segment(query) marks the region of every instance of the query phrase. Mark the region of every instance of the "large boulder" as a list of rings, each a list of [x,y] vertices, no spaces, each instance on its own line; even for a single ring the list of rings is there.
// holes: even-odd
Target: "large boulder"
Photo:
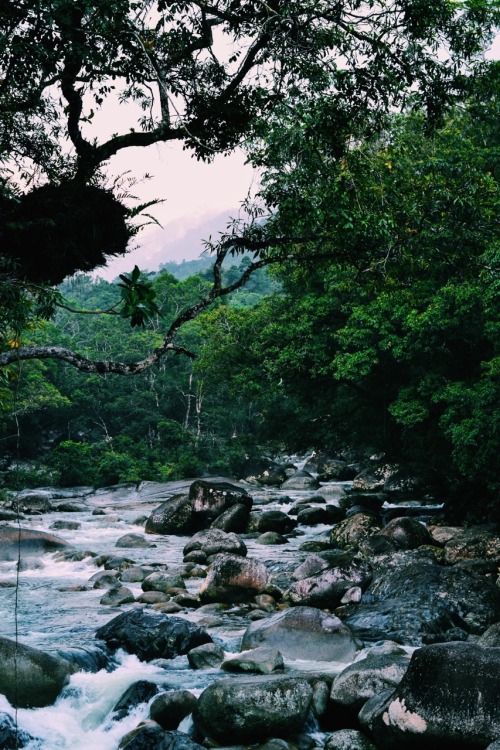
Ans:
[[[217,681],[208,687],[201,695],[193,715],[195,726],[202,734],[219,743],[232,745],[238,743],[247,744],[260,741],[270,737],[286,737],[303,729],[312,698],[313,690],[305,679],[289,677],[266,677],[240,678]]]
[[[69,680],[71,674],[76,670],[70,663],[63,659],[6,638],[0,637],[0,693],[6,696],[11,705],[17,708],[32,708],[52,705]]]
[[[119,615],[96,631],[96,637],[101,639],[113,650],[121,648],[130,653],[136,654],[143,662],[158,658],[170,659],[181,654],[185,654],[192,648],[212,641],[208,633],[198,626],[184,619],[159,613],[146,612],[142,610],[132,610]]]
[[[189,498],[192,504],[195,521],[197,529],[203,529],[210,525],[215,519],[232,506],[236,504],[242,504],[250,510],[253,501],[249,494],[243,489],[226,482],[211,482],[203,480],[197,480],[190,485]]]
[[[366,596],[357,604],[350,605],[345,617],[346,622],[360,638],[366,641],[393,640],[414,646],[439,642],[465,640],[469,634],[479,635],[500,618],[500,589],[485,577],[457,567],[447,567],[437,564],[422,554],[422,550],[407,551],[384,556],[373,562],[374,576]]]
[[[188,495],[176,495],[161,503],[151,514],[146,522],[145,529],[146,533],[169,534],[177,535],[190,534],[195,530],[192,502]]]
[[[397,688],[379,709],[371,724],[376,744],[382,749],[439,747],[445,750],[484,748],[500,736],[500,648],[488,648],[466,643],[448,643],[424,647],[414,652],[408,670]]]
[[[348,627],[344,625],[340,619],[333,615],[329,615],[321,610],[310,607],[300,606],[281,611],[265,619],[256,621],[250,624],[243,637],[241,648],[245,650],[258,647],[263,645],[278,648],[285,658],[297,660],[331,661],[348,662],[354,659],[359,646]]]
[[[308,606],[332,609],[339,605],[344,593],[355,585],[365,589],[371,581],[372,575],[371,566],[365,561],[355,558],[348,563],[329,568],[318,573],[298,581],[291,586],[286,593],[285,598],[294,605],[298,604]]]
[[[221,554],[216,556],[208,571],[199,592],[201,603],[222,602],[230,603],[244,601],[263,591],[267,584],[269,575],[266,566],[261,562],[252,558],[244,558],[237,555]]]
[[[212,528],[198,532],[192,537],[184,547],[183,554],[186,555],[193,551],[200,550],[208,557],[221,553],[228,553],[242,556],[246,556],[247,552],[247,548],[245,544],[237,534],[230,532],[228,533],[216,528]]]
[[[6,526],[0,527],[0,561],[17,561],[19,557],[38,556],[43,554],[72,548],[73,546],[64,540],[54,535],[40,531],[31,529]]]
[[[365,702],[383,690],[396,687],[402,679],[408,668],[410,659],[406,654],[373,654],[368,653],[366,657],[355,662],[342,671],[334,680],[331,691],[331,699],[334,705],[333,711],[339,708],[359,712]]]

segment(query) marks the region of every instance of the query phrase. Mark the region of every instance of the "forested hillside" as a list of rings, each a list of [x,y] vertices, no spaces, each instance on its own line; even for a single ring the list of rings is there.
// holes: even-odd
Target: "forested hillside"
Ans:
[[[485,104],[474,103],[450,114],[438,132],[427,134],[424,118],[417,114],[394,117],[382,135],[355,143],[339,160],[302,145],[305,133],[291,125],[269,140],[267,178],[262,197],[279,196],[279,210],[265,229],[293,234],[328,230],[330,240],[322,245],[325,257],[310,263],[290,263],[253,274],[247,284],[184,326],[178,342],[197,355],[195,359],[176,356],[130,378],[109,374],[84,374],[71,367],[37,362],[24,362],[12,388],[3,392],[3,447],[13,457],[18,423],[20,454],[47,465],[50,479],[67,485],[184,477],[207,471],[235,473],[246,456],[265,450],[312,448],[332,453],[351,448],[437,468],[447,478],[449,491],[463,494],[468,486],[491,497],[496,487],[498,368],[498,111],[493,97]],[[212,269],[180,281],[165,270],[147,276],[158,311],[143,328],[131,328],[128,321],[111,313],[119,298],[117,285],[79,274],[59,287],[68,308],[108,311],[106,315],[76,314],[61,306],[53,319],[29,333],[33,342],[70,346],[92,358],[133,360],[160,342],[159,328],[207,293]],[[252,261],[246,257],[224,266],[224,284],[231,284]],[[24,479],[40,484],[39,475]]]

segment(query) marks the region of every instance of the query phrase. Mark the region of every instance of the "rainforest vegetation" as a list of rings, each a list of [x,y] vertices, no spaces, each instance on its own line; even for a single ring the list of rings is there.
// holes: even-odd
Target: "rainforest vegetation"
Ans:
[[[120,0],[40,3],[27,0],[1,10],[3,70],[0,117],[1,198],[0,355],[1,441],[6,484],[106,485],[126,481],[174,479],[209,472],[237,473],[247,457],[267,451],[316,449],[332,454],[349,449],[429,466],[441,473],[458,507],[474,493],[476,508],[492,510],[498,485],[498,287],[499,65],[482,59],[498,13],[496,2],[328,2],[131,2]],[[111,158],[119,149],[177,140],[204,161],[242,145],[261,176],[260,193],[245,206],[249,220],[222,227],[219,240],[207,244],[207,264],[192,275],[170,265],[155,273],[132,269],[113,284],[85,274],[122,252],[154,206],[135,205],[109,181]],[[93,113],[112,95],[143,112],[136,126],[99,143],[92,136]],[[230,39],[235,53],[227,60],[217,47],[220,34]],[[19,469],[19,459],[31,459],[37,469]]]

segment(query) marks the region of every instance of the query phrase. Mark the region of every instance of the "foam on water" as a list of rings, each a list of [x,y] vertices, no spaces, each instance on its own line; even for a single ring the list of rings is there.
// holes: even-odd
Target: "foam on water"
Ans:
[[[19,708],[17,715],[18,725],[32,736],[43,742],[30,743],[29,750],[41,747],[53,750],[115,750],[122,736],[136,727],[139,722],[149,715],[148,703],[140,704],[124,718],[116,722],[112,716],[112,709],[129,686],[138,680],[143,679],[159,683],[165,681],[165,671],[159,667],[141,662],[134,656],[121,653],[120,665],[112,672],[101,671],[95,674],[80,672],[73,675],[69,684],[53,706],[32,710]],[[0,709],[14,716],[14,711],[5,698],[0,695]]]

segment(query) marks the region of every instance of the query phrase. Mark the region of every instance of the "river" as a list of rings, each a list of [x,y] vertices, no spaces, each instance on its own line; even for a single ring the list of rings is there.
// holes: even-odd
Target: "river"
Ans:
[[[113,718],[112,711],[121,695],[135,680],[144,679],[173,688],[186,688],[198,695],[211,681],[222,676],[219,669],[197,671],[190,668],[185,656],[159,663],[142,663],[136,656],[118,652],[115,668],[111,671],[101,670],[95,673],[81,671],[73,675],[70,682],[53,706],[30,710],[20,708],[17,712],[18,726],[39,739],[26,747],[31,750],[116,750],[121,737],[148,716],[148,704],[143,704],[119,722]],[[23,564],[18,576],[16,562],[0,562],[0,635],[13,639],[16,634],[20,642],[50,652],[68,648],[91,649],[95,648],[95,630],[123,611],[139,605],[133,604],[115,608],[99,604],[105,591],[89,587],[89,580],[98,569],[90,555],[79,561],[61,560],[59,554],[48,554]],[[126,556],[140,563],[167,564],[172,571],[182,563],[182,551],[188,537],[147,535],[152,547],[137,549],[116,549],[116,541],[126,533],[143,533],[143,520],[164,498],[186,490],[191,481],[163,484],[145,483],[138,489],[127,486],[77,494],[75,498],[87,506],[88,510],[77,512],[54,511],[38,515],[28,515],[21,526],[56,534],[79,550],[100,554]],[[271,571],[286,561],[300,562],[307,555],[297,549],[306,539],[322,537],[331,527],[318,525],[311,527],[300,527],[298,535],[291,537],[287,545],[263,546],[250,539],[245,539],[249,556],[264,560]],[[206,625],[206,614],[197,610],[185,610],[178,615],[204,625],[227,653],[238,653],[242,636],[249,622],[235,607],[234,612]],[[316,491],[291,491],[285,492],[248,489],[256,505],[287,512],[294,501],[320,493],[334,505],[349,483],[338,483]],[[287,668],[338,672],[347,665],[339,663],[286,663]],[[56,521],[78,521],[79,529],[54,531],[51,527]],[[186,581],[189,592],[196,594],[203,579],[192,578]],[[15,714],[6,699],[0,695],[0,710]],[[140,584],[127,584],[136,596],[142,592]],[[92,515],[92,509],[103,511],[105,515]]]

